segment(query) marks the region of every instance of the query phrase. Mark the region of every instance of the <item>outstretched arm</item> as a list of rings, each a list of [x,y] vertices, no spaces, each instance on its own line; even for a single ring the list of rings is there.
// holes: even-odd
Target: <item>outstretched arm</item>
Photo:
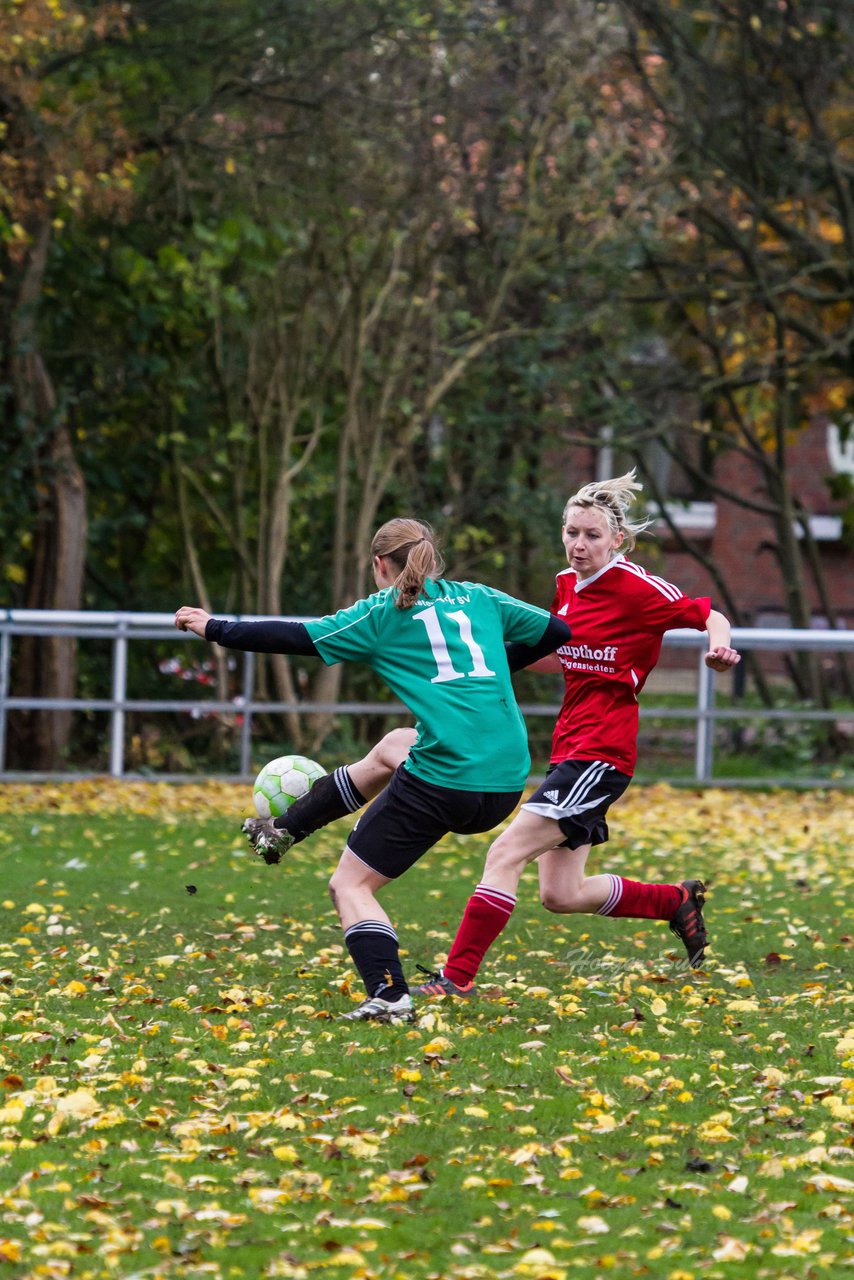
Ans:
[[[705,664],[716,671],[724,671],[738,664],[741,660],[738,651],[731,647],[731,629],[729,621],[724,615],[715,610],[711,610],[706,623],[706,628],[709,638],[709,649],[705,656]]]
[[[317,655],[318,651],[304,624],[292,621],[275,619],[254,622],[230,621],[214,618],[203,609],[183,606],[176,613],[175,624],[178,629],[192,632],[201,637],[226,647],[245,651],[303,655]]]
[[[528,667],[549,655],[553,655],[555,650],[571,640],[571,631],[569,625],[555,615],[551,615],[538,643],[534,645],[529,645],[513,642],[506,645],[508,664],[512,673]],[[558,662],[557,670],[561,669]]]

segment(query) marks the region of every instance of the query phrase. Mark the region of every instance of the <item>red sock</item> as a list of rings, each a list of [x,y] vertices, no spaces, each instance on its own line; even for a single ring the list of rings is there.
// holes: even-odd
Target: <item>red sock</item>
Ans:
[[[515,897],[481,883],[477,887],[467,905],[443,971],[444,975],[458,985],[463,986],[474,979],[487,950],[500,933],[508,921],[516,904]]]
[[[610,895],[597,914],[615,917],[630,917],[671,920],[683,899],[682,889],[678,885],[666,884],[650,884],[632,881],[618,876],[608,875],[611,885]]]

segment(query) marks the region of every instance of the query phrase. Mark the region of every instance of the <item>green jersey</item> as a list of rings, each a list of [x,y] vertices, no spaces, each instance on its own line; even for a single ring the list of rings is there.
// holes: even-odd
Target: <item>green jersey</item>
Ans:
[[[530,766],[526,729],[514,695],[505,650],[505,640],[534,646],[542,637],[550,618],[549,612],[478,583],[428,579],[421,595],[411,610],[395,608],[396,591],[389,587],[330,616],[306,622],[306,628],[321,657],[329,665],[342,661],[361,661],[371,666],[416,717],[418,737],[405,766],[422,780],[451,789],[502,792],[523,788]]]

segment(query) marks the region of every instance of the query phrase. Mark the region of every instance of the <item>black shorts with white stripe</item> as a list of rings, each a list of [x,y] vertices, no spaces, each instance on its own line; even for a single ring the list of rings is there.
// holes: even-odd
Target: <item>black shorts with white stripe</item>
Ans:
[[[556,821],[566,838],[557,846],[574,849],[586,844],[595,845],[607,842],[609,833],[605,816],[609,807],[628,787],[632,778],[604,761],[569,759],[550,765],[545,779],[522,808],[527,811]]]
[[[413,865],[447,833],[470,834],[487,832],[510,815],[520,800],[521,791],[491,793],[448,789],[417,777],[402,764],[393,775],[388,786],[372,803],[352,831],[348,841],[348,849],[368,867],[389,879],[396,879]]]

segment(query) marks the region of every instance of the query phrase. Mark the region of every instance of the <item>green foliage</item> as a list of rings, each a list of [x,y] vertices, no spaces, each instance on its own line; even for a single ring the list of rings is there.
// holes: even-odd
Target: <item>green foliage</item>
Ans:
[[[850,215],[843,200],[851,31],[838,8],[672,4],[638,0],[607,6],[576,0],[499,5],[401,0],[251,0],[247,4],[140,1],[125,9],[70,5],[45,44],[27,34],[32,100],[53,165],[39,170],[47,203],[28,197],[27,212],[51,218],[51,245],[35,331],[88,484],[87,607],[168,609],[203,592],[216,610],[323,612],[365,590],[369,530],[387,516],[410,510],[432,521],[444,536],[450,569],[546,602],[560,556],[557,520],[570,485],[568,448],[607,429],[654,472],[663,452],[686,497],[700,497],[740,415],[766,460],[775,411],[785,408],[781,439],[809,412],[836,410],[849,397]],[[0,373],[0,412],[11,443],[0,484],[0,601],[22,604],[36,526],[35,471],[51,423],[24,423],[8,373]],[[10,204],[0,222],[12,269],[2,284],[3,316],[13,307],[34,240]],[[778,308],[785,332],[780,342],[767,318]],[[355,671],[345,681],[354,694],[370,687]],[[699,424],[685,449],[684,421]]]
[[[45,318],[53,375],[80,423],[79,448],[92,495],[89,603],[161,605],[185,552],[175,493],[180,473],[196,479],[184,496],[210,596],[248,609],[259,604],[267,517],[283,455],[296,464],[316,413],[322,426],[318,447],[289,501],[288,604],[300,612],[330,607],[320,529],[334,527],[342,480],[358,495],[395,440],[411,434],[412,447],[389,472],[376,515],[407,507],[445,523],[484,531],[458,545],[466,569],[520,582],[529,567],[531,535],[512,514],[517,492],[547,513],[556,503],[540,492],[539,415],[558,376],[561,344],[548,330],[569,325],[546,189],[530,225],[531,247],[500,320],[532,331],[504,357],[497,347],[454,386],[434,423],[453,447],[440,450],[417,420],[432,385],[484,327],[524,224],[523,183],[505,176],[530,162],[539,112],[554,87],[546,61],[497,83],[493,70],[524,37],[517,18],[498,21],[448,5],[414,13],[407,7],[295,6],[286,32],[269,11],[252,37],[223,13],[141,6],[125,40],[91,53],[101,79],[123,79],[127,121],[168,140],[181,171],[150,149],[137,165],[136,201],[145,218],[70,221],[54,246]],[[358,446],[340,467],[339,440],[357,377],[360,422],[378,419],[375,442]],[[394,255],[397,282],[370,340],[353,353],[366,312],[381,299]],[[175,120],[186,114],[180,146],[150,108],[166,95]],[[285,456],[274,417],[303,400]],[[237,63],[258,57],[259,88],[238,92]],[[198,52],[220,42],[228,59],[206,66]],[[388,116],[387,95],[407,84],[398,117]],[[445,38],[446,58],[436,59],[436,41]],[[282,362],[278,384],[263,381]],[[409,324],[406,349],[394,345]],[[183,27],[182,46],[167,36]],[[457,496],[448,506],[448,477]]]

